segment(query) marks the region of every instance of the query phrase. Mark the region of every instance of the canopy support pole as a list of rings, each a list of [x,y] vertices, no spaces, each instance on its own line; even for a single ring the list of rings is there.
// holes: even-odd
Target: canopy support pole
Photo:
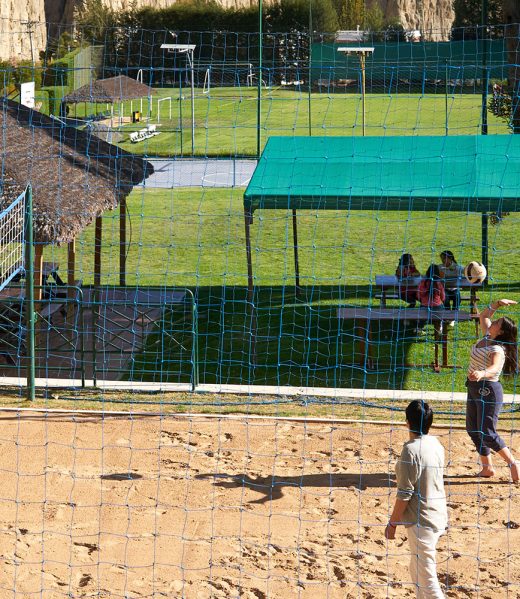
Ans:
[[[300,281],[299,264],[298,247],[297,224],[297,216],[296,209],[293,208],[292,211],[293,236],[294,250],[294,257],[295,277],[296,295],[298,296],[300,292]]]
[[[95,229],[94,252],[94,284],[96,287],[100,286],[101,280],[101,256],[102,234],[102,216],[96,216],[95,223]]]
[[[70,301],[74,299],[76,294],[74,288],[76,283],[75,278],[76,245],[74,240],[67,243],[67,283],[68,287],[67,296]],[[69,305],[69,310],[72,311],[72,310]]]
[[[481,231],[482,253],[482,263],[485,267],[487,271],[488,268],[488,223],[489,219],[488,214],[482,212],[481,225]]]
[[[120,264],[120,272],[119,283],[121,287],[126,286],[126,261],[127,253],[126,233],[127,211],[126,200],[122,198],[120,204],[119,233],[120,237],[119,260]]]
[[[250,211],[245,208],[244,209],[245,232],[246,246],[247,270],[248,276],[248,299],[251,303],[253,300],[253,273],[252,264],[251,245],[250,230],[250,226],[252,222],[252,216]]]

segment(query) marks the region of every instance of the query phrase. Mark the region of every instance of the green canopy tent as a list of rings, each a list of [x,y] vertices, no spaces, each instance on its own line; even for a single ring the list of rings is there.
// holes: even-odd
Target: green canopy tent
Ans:
[[[300,209],[351,210],[461,211],[482,214],[482,260],[487,265],[487,214],[520,211],[520,135],[492,135],[488,136],[341,137],[271,137],[268,141],[244,195],[244,207],[249,296],[253,291],[253,277],[250,229],[255,209],[292,209],[296,284],[299,288],[299,271],[296,210]]]

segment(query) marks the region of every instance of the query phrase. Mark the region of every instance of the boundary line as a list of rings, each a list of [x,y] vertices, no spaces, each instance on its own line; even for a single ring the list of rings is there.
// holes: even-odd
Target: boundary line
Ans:
[[[252,395],[271,395],[285,397],[295,397],[308,396],[337,398],[357,400],[370,400],[383,399],[409,401],[416,399],[428,401],[453,402],[465,402],[467,397],[465,392],[435,392],[437,391],[359,389],[306,387],[245,385],[231,385],[199,384],[194,392],[190,383],[155,383],[124,381],[98,381],[95,387],[92,380],[85,380],[86,389],[104,391],[114,391],[149,392],[153,393],[170,392]],[[61,389],[66,388],[81,391],[81,381],[77,379],[68,379],[36,378],[36,388],[55,389]],[[25,387],[25,379],[17,377],[0,377],[0,386]],[[515,394],[504,394],[504,404],[515,404],[520,401]]]

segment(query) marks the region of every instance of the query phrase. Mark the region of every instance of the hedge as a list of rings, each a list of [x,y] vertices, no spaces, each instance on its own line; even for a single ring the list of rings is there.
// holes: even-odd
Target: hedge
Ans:
[[[52,114],[56,116],[60,116],[60,111],[61,99],[70,92],[70,88],[67,86],[47,86],[43,87],[41,91],[48,93],[48,106],[49,114]]]

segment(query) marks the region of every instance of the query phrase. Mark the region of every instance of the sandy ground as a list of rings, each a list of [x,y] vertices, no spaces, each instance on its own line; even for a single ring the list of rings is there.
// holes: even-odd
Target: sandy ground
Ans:
[[[415,596],[408,574],[408,549],[402,528],[395,542],[387,542],[382,535],[394,497],[393,474],[396,459],[406,435],[403,428],[387,425],[290,423],[286,421],[209,419],[205,418],[67,416],[3,413],[0,438],[0,598],[126,597],[246,598],[367,598]],[[520,598],[520,490],[509,483],[507,470],[501,469],[494,483],[473,478],[477,461],[464,431],[436,430],[447,451],[446,481],[450,512],[450,528],[439,544],[439,575],[449,597]]]

